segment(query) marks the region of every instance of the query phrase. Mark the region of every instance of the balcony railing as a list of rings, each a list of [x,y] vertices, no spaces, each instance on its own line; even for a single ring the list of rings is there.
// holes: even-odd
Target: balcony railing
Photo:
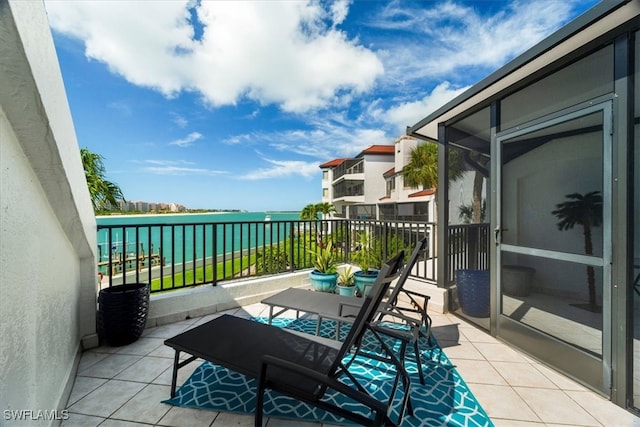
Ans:
[[[448,232],[449,250],[449,261],[448,282],[454,280],[456,270],[461,269],[480,269],[484,270],[489,269],[489,224],[465,224],[450,226],[447,227]]]
[[[333,169],[333,177],[334,181],[338,179],[344,175],[355,174],[360,174],[364,173],[364,159],[346,159],[342,164],[338,166]]]
[[[315,221],[276,221],[211,223],[98,225],[99,272],[103,277],[103,283],[108,286],[141,282],[150,283],[152,293],[205,284],[215,284],[234,279],[292,272],[312,268],[312,251],[319,241],[331,236],[338,260],[349,263],[357,247],[358,233],[367,231],[372,235],[383,260],[393,255],[397,250],[413,247],[420,238],[426,235],[429,239],[429,248],[422,261],[414,270],[413,275],[428,280],[435,281],[435,248],[434,243],[435,229],[433,223],[357,220],[319,220]]]

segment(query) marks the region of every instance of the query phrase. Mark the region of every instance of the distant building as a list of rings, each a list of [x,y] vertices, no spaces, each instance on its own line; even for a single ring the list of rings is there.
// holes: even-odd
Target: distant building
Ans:
[[[337,212],[336,217],[356,219],[395,219],[429,221],[433,220],[434,189],[423,191],[417,188],[405,186],[401,171],[408,161],[411,149],[417,145],[419,140],[403,135],[395,141],[393,145],[372,145],[353,158],[342,158],[334,159],[320,165],[322,172],[322,201],[333,204]]]

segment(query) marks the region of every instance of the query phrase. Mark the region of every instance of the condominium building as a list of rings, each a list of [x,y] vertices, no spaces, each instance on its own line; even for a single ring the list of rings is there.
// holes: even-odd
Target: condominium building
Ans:
[[[361,219],[399,219],[429,221],[433,220],[434,199],[435,189],[422,189],[406,186],[401,171],[409,161],[410,152],[420,141],[412,137],[402,136],[395,140],[393,145],[373,145],[365,149],[353,158],[342,158],[334,159],[320,165],[322,172],[322,201],[333,204],[336,210],[336,216],[344,218]]]

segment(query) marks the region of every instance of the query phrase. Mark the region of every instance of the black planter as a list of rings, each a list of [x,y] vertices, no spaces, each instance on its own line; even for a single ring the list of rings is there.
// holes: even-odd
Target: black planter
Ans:
[[[462,269],[456,271],[457,294],[462,311],[469,316],[482,318],[490,316],[490,291],[489,270],[468,270]]]
[[[137,340],[141,335],[145,327],[149,308],[149,284],[137,283],[110,287],[100,290],[98,301],[99,306],[98,317],[98,333],[101,340],[112,346],[120,346],[129,344]]]

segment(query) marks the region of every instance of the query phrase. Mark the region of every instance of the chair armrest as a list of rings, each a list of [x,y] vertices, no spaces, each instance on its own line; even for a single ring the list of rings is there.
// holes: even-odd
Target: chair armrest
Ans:
[[[361,309],[362,305],[354,304],[346,302],[340,302],[339,305],[338,311],[338,315],[344,317],[356,317],[357,312]],[[355,309],[356,314],[353,314],[345,316],[343,313],[343,309],[347,307],[350,307],[354,309]]]

